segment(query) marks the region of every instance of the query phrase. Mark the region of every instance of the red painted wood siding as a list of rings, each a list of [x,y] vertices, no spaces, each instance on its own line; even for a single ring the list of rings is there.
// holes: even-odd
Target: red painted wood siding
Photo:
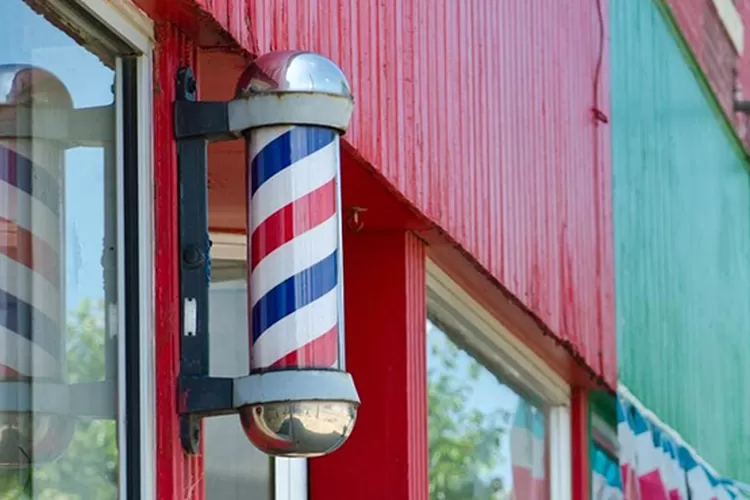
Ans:
[[[355,379],[362,403],[354,430],[348,441],[336,453],[310,461],[310,498],[330,500],[429,500],[428,459],[426,337],[426,280],[424,243],[412,234],[402,231],[364,231],[360,232],[344,231],[346,331],[347,335],[346,350],[347,368]]]
[[[606,37],[602,38],[596,0],[569,2],[534,0],[519,2],[433,0],[195,0],[249,51],[257,53],[286,48],[303,48],[318,51],[338,62],[350,78],[356,97],[355,121],[347,138],[372,165],[415,206],[543,320],[582,360],[613,385],[616,379],[612,260],[609,131],[593,122],[595,67],[603,50],[599,89],[609,89]],[[608,90],[599,90],[598,108],[608,111]],[[606,0],[601,0],[604,29],[608,23]]]
[[[733,123],[746,145],[750,144],[750,129],[747,116],[735,115],[732,109],[733,91],[735,80],[734,72],[736,69],[738,81],[744,91],[743,99],[750,99],[750,0],[733,0],[745,24],[744,45],[744,54],[738,55],[721,22],[711,0],[665,0],[669,7],[680,30],[705,74],[724,111]]]
[[[155,254],[156,376],[157,453],[156,460],[157,484],[157,498],[167,500],[202,500],[204,496],[202,456],[188,457],[183,453],[179,435],[180,429],[177,411],[177,390],[176,383],[179,372],[180,319],[179,308],[178,227],[178,207],[177,160],[175,143],[173,137],[173,103],[175,96],[174,80],[177,69],[182,65],[193,64],[195,60],[195,48],[191,41],[170,23],[159,23],[156,30],[157,47],[154,56],[154,110]]]

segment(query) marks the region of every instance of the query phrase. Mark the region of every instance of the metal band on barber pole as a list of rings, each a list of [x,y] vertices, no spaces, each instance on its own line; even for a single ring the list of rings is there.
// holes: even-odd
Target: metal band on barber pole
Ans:
[[[333,129],[313,126],[272,126],[251,130],[249,144],[249,231],[251,235],[248,256],[250,276],[249,307],[252,330],[251,371],[261,371],[279,369],[333,368],[339,367],[339,331],[341,327],[340,292],[340,215],[338,207],[339,157],[339,133]]]

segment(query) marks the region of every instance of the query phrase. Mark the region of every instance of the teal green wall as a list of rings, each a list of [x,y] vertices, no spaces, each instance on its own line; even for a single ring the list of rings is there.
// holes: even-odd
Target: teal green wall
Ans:
[[[614,216],[617,321],[620,380],[659,417],[678,432],[723,475],[750,480],[750,178],[745,158],[674,28],[658,3],[653,0],[610,0]]]

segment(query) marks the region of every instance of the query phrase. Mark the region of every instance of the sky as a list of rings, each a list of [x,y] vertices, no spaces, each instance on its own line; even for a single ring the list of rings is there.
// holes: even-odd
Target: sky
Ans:
[[[0,5],[0,19],[14,19],[13,23],[6,23],[0,35],[0,64],[11,64],[25,63],[41,67],[58,76],[69,90],[76,108],[106,105],[113,102],[112,87],[114,80],[114,72],[105,66],[93,55],[35,13],[21,1],[3,1]],[[66,168],[64,197],[66,214],[66,306],[68,310],[74,310],[83,298],[103,298],[101,259],[104,220],[103,213],[103,165],[104,153],[102,148],[76,148],[67,151],[65,160]]]

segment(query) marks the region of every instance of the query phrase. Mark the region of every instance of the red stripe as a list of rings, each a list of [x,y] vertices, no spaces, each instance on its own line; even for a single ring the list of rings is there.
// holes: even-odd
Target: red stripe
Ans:
[[[20,373],[14,369],[4,364],[0,364],[0,378],[12,378],[16,379],[21,377]]]
[[[260,261],[272,252],[295,237],[317,226],[334,215],[336,211],[336,191],[335,178],[326,184],[280,209],[265,220],[256,228],[251,237],[251,270],[255,268]]]
[[[31,233],[13,222],[0,217],[0,253],[24,266],[37,272],[45,278],[52,286],[59,287],[59,278],[58,255],[48,244]]]
[[[273,364],[270,368],[330,368],[337,362],[338,354],[338,327],[334,326],[333,328],[321,336],[297,350],[285,356]]]

